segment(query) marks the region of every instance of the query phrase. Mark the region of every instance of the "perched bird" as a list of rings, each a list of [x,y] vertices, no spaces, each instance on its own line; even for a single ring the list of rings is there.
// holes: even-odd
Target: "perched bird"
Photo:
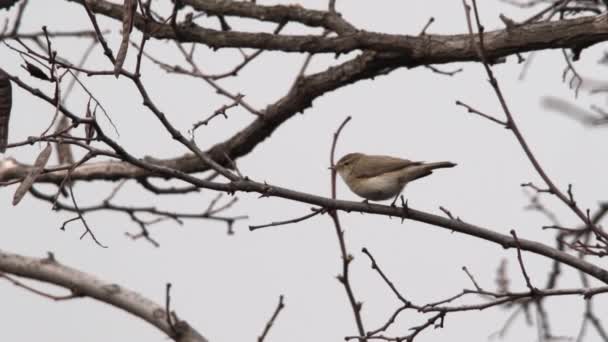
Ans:
[[[378,155],[368,155],[360,153],[351,153],[342,157],[334,167],[346,184],[355,194],[368,200],[379,201],[394,198],[393,205],[403,189],[408,182],[430,175],[434,169],[441,168],[449,168],[457,165],[450,162],[442,162],[428,163],[412,161],[388,156]]]

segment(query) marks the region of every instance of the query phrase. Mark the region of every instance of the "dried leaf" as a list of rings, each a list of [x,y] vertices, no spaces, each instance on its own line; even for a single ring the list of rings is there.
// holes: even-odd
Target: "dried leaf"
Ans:
[[[55,148],[57,152],[58,157],[58,161],[60,165],[68,165],[74,163],[74,159],[72,151],[70,144],[60,142],[55,144]],[[63,134],[68,134],[71,129],[66,131],[69,126],[69,120],[67,116],[62,115],[56,126],[55,133],[63,132]],[[68,193],[66,188],[70,182],[67,182],[60,190],[61,194],[65,197],[67,197]]]
[[[33,77],[47,81],[51,81],[51,79],[47,76],[45,72],[43,71],[38,67],[32,64],[27,61],[25,61],[26,65],[24,67],[32,77]]]
[[[56,148],[58,155],[58,161],[60,165],[67,164],[73,164],[74,160],[71,148],[69,144],[61,143],[57,143]],[[69,125],[69,121],[68,116],[62,115],[57,125],[55,132],[64,132],[65,135],[70,130],[66,131]]]
[[[500,264],[497,270],[496,281],[495,279],[497,286],[497,291],[500,293],[505,293],[509,292],[509,282],[510,284],[509,278],[507,272],[507,261],[506,259],[502,259]]]
[[[7,74],[0,68],[0,153],[4,153],[6,149],[8,143],[9,123],[10,115],[12,104],[12,91],[10,79],[9,79]]]
[[[86,124],[85,129],[86,144],[89,145],[94,135],[95,130],[92,124]],[[90,108],[90,104],[91,100],[90,98],[88,104],[87,102],[87,107],[85,117],[88,119],[95,119],[95,112],[91,112]]]
[[[124,10],[122,24],[122,39],[121,44],[117,53],[115,64],[114,72],[116,77],[119,75],[123,65],[126,58],[129,42],[130,33],[131,33],[134,21],[134,16],[136,12],[137,8],[137,0],[124,0]]]
[[[0,9],[8,9],[19,1],[20,0],[0,0]]]
[[[47,145],[38,156],[35,161],[33,166],[29,173],[23,180],[15,192],[13,200],[13,205],[17,205],[35,182],[36,178],[40,175],[47,163],[51,154],[52,148],[49,142]]]

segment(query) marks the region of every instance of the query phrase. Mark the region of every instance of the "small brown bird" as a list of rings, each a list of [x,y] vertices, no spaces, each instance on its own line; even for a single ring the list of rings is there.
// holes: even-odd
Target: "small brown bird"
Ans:
[[[334,167],[348,186],[355,194],[368,200],[379,201],[398,197],[407,183],[414,180],[430,175],[434,169],[441,168],[449,168],[457,165],[450,162],[442,162],[428,163],[412,161],[388,156],[378,155],[368,155],[360,153],[351,153],[342,157]]]

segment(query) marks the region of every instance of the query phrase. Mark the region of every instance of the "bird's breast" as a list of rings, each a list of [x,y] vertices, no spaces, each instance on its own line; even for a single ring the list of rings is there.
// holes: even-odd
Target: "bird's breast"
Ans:
[[[400,172],[390,172],[392,173],[387,173],[380,176],[365,178],[360,178],[354,182],[353,186],[350,186],[351,190],[358,195],[367,199],[374,200],[386,200],[395,197],[403,188],[405,184],[399,181]]]

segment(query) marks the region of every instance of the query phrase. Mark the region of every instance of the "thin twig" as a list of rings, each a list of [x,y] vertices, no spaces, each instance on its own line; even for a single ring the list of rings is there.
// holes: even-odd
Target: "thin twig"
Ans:
[[[272,223],[260,225],[250,225],[248,230],[252,231],[263,228],[277,226],[285,225],[289,224],[298,223],[311,218],[319,214],[323,214],[326,210],[322,208],[320,209],[315,208],[311,208],[312,212],[312,213],[296,218],[288,220],[271,222]]]
[[[516,234],[515,230],[511,230],[510,232],[514,239],[515,239],[517,246],[517,256],[519,264],[527,286],[531,293],[535,293],[539,290],[533,286],[530,279],[523,262],[519,240]]]
[[[274,324],[278,316],[281,311],[285,306],[284,301],[284,297],[285,296],[281,295],[279,297],[279,301],[275,310],[270,318],[266,324],[262,333],[258,338],[258,342],[263,342],[271,328]]]

